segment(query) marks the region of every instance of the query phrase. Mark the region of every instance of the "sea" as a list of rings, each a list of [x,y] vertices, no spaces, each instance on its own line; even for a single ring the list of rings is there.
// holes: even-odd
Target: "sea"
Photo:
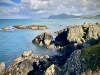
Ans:
[[[6,66],[6,68],[10,66],[16,57],[17,58],[18,56],[22,56],[20,55],[25,51],[34,51],[34,54],[37,55],[49,55],[51,56],[57,54],[56,50],[53,49],[51,50],[46,49],[45,47],[41,47],[33,43],[32,42],[32,41],[35,37],[43,32],[50,32],[54,37],[54,38],[58,35],[54,34],[54,32],[65,28],[70,25],[83,24],[84,22],[95,23],[99,22],[100,24],[100,19],[0,19],[0,57],[0,62],[5,62]],[[15,25],[45,25],[49,27],[49,29],[43,30],[35,30],[23,29],[19,29],[8,31],[2,31],[2,29],[1,28],[6,27],[12,28],[11,27]]]

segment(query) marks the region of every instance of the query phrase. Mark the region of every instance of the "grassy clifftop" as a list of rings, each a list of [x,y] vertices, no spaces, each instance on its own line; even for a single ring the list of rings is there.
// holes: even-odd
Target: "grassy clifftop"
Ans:
[[[96,45],[93,46],[82,50],[82,56],[81,57],[85,59],[85,62],[84,63],[87,68],[87,69],[91,69],[93,71],[97,71],[95,70],[100,69],[100,44]]]

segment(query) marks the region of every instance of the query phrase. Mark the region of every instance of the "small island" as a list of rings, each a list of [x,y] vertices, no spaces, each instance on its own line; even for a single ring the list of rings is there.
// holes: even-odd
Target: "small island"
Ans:
[[[48,27],[44,25],[30,25],[26,26],[22,25],[17,25],[15,26],[10,27],[12,28],[5,27],[1,29],[4,31],[9,31],[13,29],[25,29],[38,30],[43,30],[48,29]]]

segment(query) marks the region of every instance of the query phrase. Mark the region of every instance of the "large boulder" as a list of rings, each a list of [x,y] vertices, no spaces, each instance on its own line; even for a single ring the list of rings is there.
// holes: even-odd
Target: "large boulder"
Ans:
[[[86,33],[86,37],[87,43],[91,44],[92,45],[97,43],[98,41],[99,36],[100,38],[100,28],[96,25],[92,24],[94,25],[90,25]]]
[[[46,45],[50,45],[52,41],[53,37],[49,32],[46,32],[42,33],[39,35],[34,39],[31,41],[41,46]]]
[[[73,42],[77,41],[77,40],[82,38],[83,37],[83,33],[84,33],[82,28],[81,25],[77,25],[73,26],[69,26],[68,29],[67,33],[68,31],[67,35],[67,39],[69,42]]]
[[[72,42],[78,42],[78,40],[79,40],[83,37],[83,33],[84,33],[82,28],[81,25],[77,25],[73,26],[68,26],[66,30],[58,34],[58,35],[55,39],[55,45],[56,45],[60,46],[58,45],[62,46],[66,46],[68,44]]]

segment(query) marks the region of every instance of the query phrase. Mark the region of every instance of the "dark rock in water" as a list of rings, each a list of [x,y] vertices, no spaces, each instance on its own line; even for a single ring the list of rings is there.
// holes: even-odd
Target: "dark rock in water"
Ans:
[[[11,29],[7,27],[3,28],[2,29],[2,30],[7,31],[9,31]]]
[[[41,46],[46,45],[50,45],[52,41],[53,37],[49,32],[46,32],[42,33],[39,35],[33,40],[31,41]]]

